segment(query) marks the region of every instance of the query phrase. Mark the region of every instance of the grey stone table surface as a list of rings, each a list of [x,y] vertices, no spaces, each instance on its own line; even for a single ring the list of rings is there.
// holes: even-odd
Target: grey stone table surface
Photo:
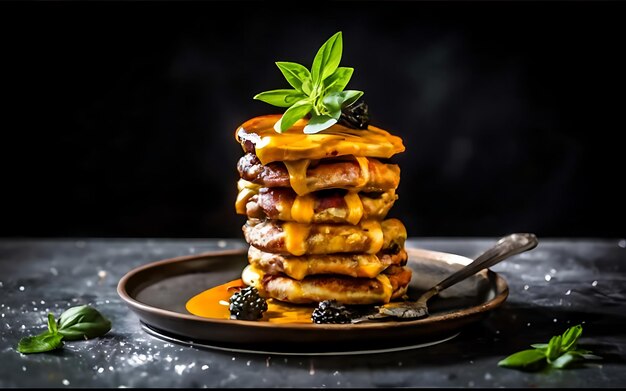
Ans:
[[[212,250],[246,248],[245,241],[236,239],[84,239],[0,239],[0,387],[292,387],[340,388],[347,387],[569,387],[573,388],[626,387],[626,239],[541,239],[538,248],[505,260],[491,268],[506,279],[511,290],[506,302],[483,319],[463,329],[457,337],[436,345],[398,352],[348,356],[288,356],[229,352],[167,342],[147,334],[141,327],[138,318],[118,295],[116,289],[119,279],[132,268],[158,260]],[[65,308],[89,303],[111,319],[114,328],[103,337],[85,341],[67,342],[63,348],[49,353],[22,355],[15,348],[20,338],[45,330],[45,317],[49,311],[58,317]],[[578,323],[583,325],[583,334],[579,344],[604,358],[576,369],[533,373],[497,367],[497,362],[513,352],[527,348],[530,343],[542,342]],[[494,243],[497,238],[411,238],[408,245],[474,257]]]

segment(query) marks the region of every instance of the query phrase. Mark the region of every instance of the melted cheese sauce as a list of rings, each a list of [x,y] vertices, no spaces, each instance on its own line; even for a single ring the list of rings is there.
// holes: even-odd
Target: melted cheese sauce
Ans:
[[[308,194],[303,196],[297,196],[294,201],[291,208],[291,218],[295,221],[301,223],[311,223],[313,219],[314,213],[315,198],[312,195]]]
[[[363,205],[361,199],[356,191],[349,191],[344,197],[345,202],[348,210],[348,215],[346,219],[348,223],[355,225],[359,223],[363,215],[364,211]]]
[[[207,290],[191,298],[186,304],[186,308],[191,314],[206,318],[226,319],[230,319],[229,299],[237,290],[246,286],[241,279],[237,279]],[[311,323],[312,306],[298,305],[286,303],[271,299],[267,300],[268,308],[263,317],[260,321],[265,321],[273,323]]]
[[[279,211],[278,220],[292,220],[299,223],[307,224],[312,223],[315,213],[315,197],[311,193],[301,196],[296,196],[290,209]],[[348,213],[345,220],[350,224],[357,225],[363,217],[364,213],[364,205],[357,191],[351,190],[344,195],[344,200]],[[235,203],[236,213],[246,215],[246,204],[251,197],[257,194],[260,186],[244,180],[240,179],[238,185],[239,192]],[[247,184],[240,184],[245,181]],[[374,213],[378,213],[376,209]]]
[[[308,188],[307,179],[307,174],[306,172],[310,163],[310,159],[301,159],[303,160],[291,161],[283,161],[289,173],[290,181],[291,186],[295,192],[299,195],[304,195],[310,192]]]
[[[308,238],[311,226],[309,224],[305,224],[290,222],[285,222],[282,227],[284,232],[285,242],[285,246],[288,252],[297,256],[304,255],[307,251],[307,238]]]
[[[367,158],[365,157],[356,156],[356,159],[360,167],[360,176],[358,184],[356,186],[357,188],[361,188],[363,187],[369,182],[370,178],[369,163]]]
[[[389,302],[393,293],[393,288],[391,283],[389,279],[386,275],[382,274],[380,274],[375,278],[383,285],[384,289],[384,297],[385,302]]]
[[[309,120],[303,119],[298,121],[284,133],[277,133],[272,126],[281,118],[280,114],[255,117],[247,121],[238,128],[235,135],[238,142],[242,140],[250,140],[255,146],[256,154],[263,165],[273,161],[289,161],[305,159],[319,159],[347,155],[389,158],[397,153],[403,152],[405,148],[400,137],[395,136],[384,130],[370,125],[367,130],[353,129],[337,124],[321,132],[314,134],[304,134],[303,129]]]
[[[295,161],[285,161],[283,162],[288,170],[290,183],[293,190],[299,195],[305,195],[311,192],[308,185],[307,172],[311,159],[303,159]],[[352,191],[358,191],[367,185],[370,180],[370,174],[368,158],[355,156],[354,158],[359,165],[360,171],[358,181],[356,185],[349,188]]]
[[[300,256],[306,254],[309,249],[308,240],[312,225],[306,223],[288,222],[284,222],[282,226],[284,234],[285,248],[291,255]],[[383,230],[380,222],[376,220],[362,220],[358,225],[370,241],[369,247],[366,254],[377,254],[384,246],[384,239]],[[340,252],[346,242],[350,240],[350,236],[347,239],[340,236],[336,236],[324,243],[326,249],[325,253],[331,253]]]
[[[297,280],[301,280],[308,275],[315,274],[331,274],[348,275],[354,277],[374,278],[385,269],[385,265],[380,261],[376,255],[370,255],[357,258],[355,262],[347,262],[329,261],[325,260],[323,256],[313,257],[309,259],[301,259],[297,257],[287,257],[283,263],[284,273]]]
[[[257,194],[260,187],[260,185],[247,181],[243,179],[240,179],[237,184],[238,190],[239,191],[237,197],[235,204],[236,214],[246,214],[246,205],[249,199],[256,194]]]
[[[379,252],[382,248],[384,244],[384,239],[382,227],[380,222],[375,220],[365,220],[360,223],[363,230],[367,232],[367,234],[371,241],[370,247],[367,253],[370,254],[375,254]]]

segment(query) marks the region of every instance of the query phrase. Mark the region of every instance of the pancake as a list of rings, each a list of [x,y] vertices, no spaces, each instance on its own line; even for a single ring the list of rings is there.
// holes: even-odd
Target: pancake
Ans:
[[[296,280],[301,280],[309,275],[324,274],[333,274],[346,275],[352,277],[374,278],[386,269],[405,265],[408,257],[406,252],[403,248],[394,254],[387,253],[369,254],[340,254],[293,256],[288,256],[264,252],[250,245],[248,253],[249,264],[266,274],[271,275],[283,274]],[[392,275],[395,269],[390,269]]]
[[[380,193],[351,192],[341,189],[324,190],[299,196],[290,188],[264,188],[242,179],[238,182],[239,194],[236,204],[237,213],[244,214],[251,218],[280,220],[285,221],[294,221],[302,223],[341,223],[358,224],[361,219],[373,219],[380,220],[384,219],[398,197],[393,189]]]
[[[249,119],[235,131],[235,137],[245,152],[256,154],[263,164],[278,161],[306,159],[319,159],[347,155],[353,155],[383,158],[389,158],[405,149],[401,138],[370,124],[366,129],[354,129],[337,123],[322,132],[315,134],[304,134],[303,129],[308,120],[304,119],[296,121],[291,128],[284,132],[278,134],[274,129],[274,125],[282,115],[270,114]]]
[[[242,228],[246,241],[251,245],[263,251],[278,254],[301,256],[306,255],[342,253],[358,253],[375,254],[381,251],[395,252],[403,247],[408,234],[404,226],[398,219],[391,218],[381,222],[374,220],[363,220],[358,225],[342,224],[307,224],[292,222],[283,222],[275,220],[261,220],[249,219]]]
[[[266,165],[261,164],[260,160],[253,153],[247,153],[238,160],[237,168],[241,178],[264,187],[291,187],[297,194],[302,195],[315,191],[332,188],[340,188],[350,190],[370,192],[381,192],[398,187],[400,178],[400,170],[398,165],[386,163],[374,158],[357,157],[349,156],[317,160],[306,159],[295,161],[273,162]]]
[[[412,273],[409,267],[399,267],[394,274],[380,274],[374,278],[355,278],[346,276],[330,275],[315,275],[306,277],[302,280],[297,280],[281,275],[268,275],[250,265],[242,271],[242,279],[246,285],[256,287],[263,296],[273,298],[277,300],[298,304],[315,303],[325,300],[336,300],[342,304],[380,304],[387,303],[394,299],[402,297],[406,292]]]

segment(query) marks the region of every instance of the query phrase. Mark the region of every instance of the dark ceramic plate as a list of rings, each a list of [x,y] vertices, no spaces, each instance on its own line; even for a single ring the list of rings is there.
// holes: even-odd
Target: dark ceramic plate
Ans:
[[[445,341],[457,335],[464,326],[477,321],[504,302],[509,294],[506,281],[494,271],[485,270],[444,291],[429,301],[430,317],[411,321],[393,321],[353,324],[285,324],[206,318],[190,314],[185,308],[186,302],[192,297],[209,288],[240,277],[241,272],[247,263],[246,250],[205,253],[162,260],[133,269],[120,279],[117,290],[119,295],[139,317],[145,330],[153,335],[176,342],[224,350],[253,352],[295,354],[326,354],[330,353],[392,351],[426,346]],[[472,260],[458,255],[427,250],[410,248],[408,265],[414,271],[408,293],[414,298]]]

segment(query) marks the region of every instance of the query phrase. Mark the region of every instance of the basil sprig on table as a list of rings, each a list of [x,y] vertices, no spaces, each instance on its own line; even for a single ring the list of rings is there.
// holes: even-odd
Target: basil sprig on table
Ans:
[[[54,350],[63,346],[63,336],[58,333],[58,329],[53,314],[48,314],[48,331],[36,336],[25,337],[20,340],[17,348],[20,353],[33,353],[44,352]]]
[[[599,359],[601,358],[590,353],[591,351],[577,348],[577,344],[578,340],[582,334],[582,325],[577,325],[567,329],[562,335],[553,336],[547,344],[532,344],[533,349],[524,350],[513,354],[502,360],[497,365],[503,367],[527,370],[532,371],[544,369],[547,366],[558,369],[562,369],[571,366],[574,362],[578,362],[585,359]]]
[[[106,334],[111,328],[111,322],[94,308],[87,305],[83,305],[70,308],[61,314],[58,323],[55,319],[53,314],[48,313],[48,331],[35,336],[24,337],[19,341],[17,349],[20,353],[37,353],[50,351],[63,347],[63,340],[69,341],[94,338]]]
[[[310,71],[303,65],[291,62],[275,62],[293,89],[281,89],[263,92],[254,96],[254,98],[275,106],[288,108],[274,127],[275,131],[281,133],[287,130],[298,120],[310,114],[311,118],[302,131],[307,134],[317,133],[328,128],[337,122],[341,115],[342,108],[352,105],[363,95],[362,91],[344,89],[352,76],[354,69],[349,67],[339,67],[342,55],[343,42],[341,32],[337,32],[321,46],[315,57]]]

